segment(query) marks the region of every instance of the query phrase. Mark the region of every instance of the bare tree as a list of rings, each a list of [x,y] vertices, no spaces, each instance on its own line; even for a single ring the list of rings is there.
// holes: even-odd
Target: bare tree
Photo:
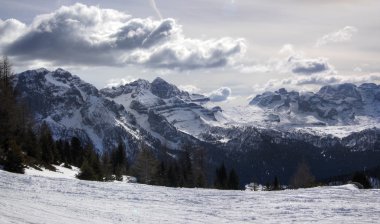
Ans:
[[[3,58],[1,62],[0,63],[0,77],[4,85],[8,86],[10,84],[9,81],[9,77],[10,77],[12,73],[12,69],[11,68],[12,66],[7,56],[3,56]]]

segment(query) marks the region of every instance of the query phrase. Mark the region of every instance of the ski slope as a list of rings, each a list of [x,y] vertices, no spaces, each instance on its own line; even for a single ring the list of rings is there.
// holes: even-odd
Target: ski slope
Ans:
[[[103,223],[246,223],[308,223],[312,222],[325,223],[378,223],[380,216],[380,190],[359,190],[351,185],[336,187],[326,187],[298,190],[290,190],[278,192],[222,191],[207,189],[178,189],[117,182],[106,183],[81,181],[74,179],[14,174],[0,170],[0,223],[4,224],[13,223]]]

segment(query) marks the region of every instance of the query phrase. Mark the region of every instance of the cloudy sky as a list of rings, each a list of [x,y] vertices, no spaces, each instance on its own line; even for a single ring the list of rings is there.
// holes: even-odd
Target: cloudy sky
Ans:
[[[16,73],[31,68],[46,67],[50,69],[61,67],[77,75],[100,88],[125,83],[138,78],[151,80],[159,76],[189,91],[207,93],[216,101],[224,101],[245,103],[249,96],[267,90],[275,90],[281,87],[300,90],[316,90],[322,85],[347,82],[359,83],[368,82],[380,83],[380,0],[308,0],[304,1],[294,0],[271,1],[267,0],[123,0],[104,1],[38,0],[0,0],[0,53],[8,55],[13,62]]]

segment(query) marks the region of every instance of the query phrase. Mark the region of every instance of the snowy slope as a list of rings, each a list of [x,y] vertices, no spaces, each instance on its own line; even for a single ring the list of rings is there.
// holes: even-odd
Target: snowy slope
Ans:
[[[249,104],[258,111],[261,111],[261,116],[265,122],[278,126],[304,128],[313,130],[320,132],[326,129],[326,133],[340,135],[344,134],[341,130],[345,129],[347,133],[374,127],[379,127],[380,119],[380,86],[372,83],[365,83],[359,86],[348,83],[343,84],[323,86],[318,92],[304,92],[288,91],[282,88],[274,92],[266,92],[253,98]],[[336,127],[336,133],[333,127]]]
[[[140,126],[132,124],[135,119],[132,114],[127,113],[122,106],[115,103],[101,96],[98,90],[93,86],[83,81],[79,78],[62,69],[58,69],[54,71],[49,71],[45,69],[40,69],[36,70],[30,70],[16,75],[13,81],[17,92],[21,94],[21,99],[27,103],[39,124],[44,122],[49,125],[55,138],[60,138],[69,139],[72,137],[79,137],[85,143],[92,142],[96,148],[100,151],[111,148],[120,141],[123,141],[127,147],[134,148],[138,141],[145,138],[148,143],[153,141],[149,136],[140,134]]]
[[[321,119],[310,114],[289,114],[281,112],[275,113],[271,110],[253,105],[246,106],[236,106],[223,108],[223,113],[216,116],[221,126],[227,127],[231,126],[242,127],[251,126],[259,128],[280,130],[281,131],[299,131],[319,136],[331,135],[340,138],[345,137],[355,132],[359,132],[367,129],[380,128],[380,116],[356,116],[354,121],[350,123],[340,123],[332,124],[324,123]]]
[[[180,189],[125,183],[105,183],[22,175],[0,171],[0,219],[2,224],[15,223],[134,223],[309,223],[313,222],[324,223],[377,223],[380,217],[380,190],[359,190],[351,185],[273,192],[223,191],[208,189]]]
[[[156,78],[151,83],[145,80],[140,79],[122,86],[104,89],[100,90],[101,94],[111,100],[124,106],[127,111],[135,116],[138,123],[147,131],[162,141],[167,141],[173,145],[180,142],[180,132],[196,138],[200,138],[201,133],[208,131],[210,127],[219,126],[221,123],[216,120],[215,115],[216,111],[203,107],[201,103],[208,102],[208,98],[198,94],[192,94],[179,90],[176,86],[169,83],[160,78]],[[167,127],[163,128],[161,123],[166,123]]]
[[[145,80],[139,80],[119,87],[99,90],[90,84],[62,69],[51,71],[44,69],[36,70],[29,70],[14,76],[13,81],[16,91],[20,93],[21,99],[28,104],[36,119],[38,124],[45,122],[50,126],[55,137],[67,139],[78,137],[85,143],[92,142],[99,151],[107,150],[115,146],[119,141],[123,141],[128,149],[128,153],[133,155],[138,143],[143,141],[154,148],[158,148],[162,144],[177,150],[181,145],[190,142],[199,141],[200,133],[208,131],[210,127],[219,124],[214,116],[215,111],[202,107],[202,103],[208,101],[208,98],[198,94],[190,94],[179,89],[160,78],[156,78],[152,83]]]

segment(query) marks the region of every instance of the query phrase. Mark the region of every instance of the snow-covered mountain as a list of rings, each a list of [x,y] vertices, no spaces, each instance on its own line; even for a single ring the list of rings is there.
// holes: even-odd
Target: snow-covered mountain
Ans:
[[[184,92],[160,78],[155,79],[152,83],[145,80],[140,80],[115,88],[110,88],[99,90],[77,77],[62,69],[51,71],[44,69],[31,70],[15,75],[13,80],[16,90],[24,101],[28,104],[38,123],[46,122],[51,128],[56,138],[69,138],[77,136],[87,143],[92,142],[97,149],[101,151],[113,147],[120,141],[124,142],[132,151],[140,141],[145,141],[154,148],[158,148],[162,144],[175,149],[189,141],[196,141],[201,132],[207,131],[211,124],[217,124],[214,114],[218,112],[218,109],[212,110],[204,108],[200,105],[210,99],[201,95]]]
[[[347,83],[346,84],[330,85],[322,87],[317,93],[309,92],[300,93],[295,91],[289,92],[283,88],[273,92],[266,92],[253,98],[249,105],[255,105],[264,109],[267,113],[266,121],[271,122],[309,125],[320,126],[343,125],[351,125],[360,124],[364,122],[379,123],[380,119],[380,86],[372,83],[366,83],[359,86]]]
[[[247,106],[239,108],[221,108],[211,103],[207,97],[182,91],[158,77],[151,82],[141,79],[118,87],[106,88],[100,90],[62,69],[51,71],[43,69],[25,71],[13,77],[14,86],[20,97],[28,105],[38,124],[45,122],[50,126],[56,138],[70,138],[77,135],[83,142],[92,142],[100,152],[112,148],[121,141],[125,143],[129,155],[134,155],[140,142],[145,142],[153,149],[158,149],[163,145],[174,150],[179,149],[185,144],[202,147],[206,150],[211,167],[225,161],[227,166],[236,167],[245,183],[257,177],[266,182],[275,174],[285,177],[290,177],[300,159],[312,161],[311,167],[317,177],[325,178],[329,175],[338,175],[361,169],[380,165],[380,130],[378,129],[380,109],[380,86],[373,84],[363,84],[358,87],[351,84],[324,87],[317,93],[307,93],[289,92],[284,89],[274,92],[269,92],[256,96]]]
[[[180,90],[175,86],[166,82],[160,78],[156,78],[152,83],[141,79],[122,86],[104,89],[99,92],[108,99],[112,100],[121,105],[130,113],[134,115],[139,125],[161,141],[174,147],[183,142],[180,138],[189,137],[199,138],[202,132],[207,132],[211,126],[217,126],[218,124],[214,114],[219,112],[219,108],[207,109],[201,105],[209,100],[207,97],[197,94],[190,94]]]
[[[38,123],[46,122],[51,128],[53,133],[56,138],[70,138],[77,135],[84,142],[92,142],[98,150],[102,150],[108,147],[113,146],[119,141],[123,141],[132,149],[142,137],[148,141],[154,143],[153,138],[146,133],[142,134],[142,131],[136,124],[134,116],[124,109],[123,106],[115,103],[102,96],[100,92],[93,86],[83,81],[78,77],[72,75],[67,71],[60,69],[51,72],[45,69],[37,69],[24,72],[19,74],[14,77],[15,88],[22,98],[28,105],[35,117]]]
[[[78,136],[85,142],[91,142],[100,150],[114,146],[120,140],[133,147],[139,141],[147,141],[153,148],[163,144],[176,150],[184,143],[198,141],[221,144],[240,140],[238,136],[248,132],[250,137],[254,136],[253,131],[273,136],[274,140],[280,133],[280,138],[304,140],[318,147],[324,147],[323,139],[327,139],[330,145],[337,141],[342,142],[352,147],[359,141],[347,141],[351,132],[371,129],[375,132],[380,120],[380,86],[373,84],[363,84],[359,86],[348,84],[322,87],[318,93],[301,93],[293,91],[289,92],[283,89],[273,92],[266,92],[255,97],[243,113],[237,109],[231,110],[225,110],[217,106],[209,107],[209,98],[199,94],[191,94],[181,90],[161,78],[157,78],[151,82],[142,79],[117,87],[107,88],[99,90],[77,77],[62,69],[51,71],[43,69],[25,71],[16,75],[13,80],[16,90],[28,105],[39,123],[46,122],[52,129],[55,136],[61,138],[69,138],[73,136]],[[345,132],[345,135],[330,135],[332,130]]]

